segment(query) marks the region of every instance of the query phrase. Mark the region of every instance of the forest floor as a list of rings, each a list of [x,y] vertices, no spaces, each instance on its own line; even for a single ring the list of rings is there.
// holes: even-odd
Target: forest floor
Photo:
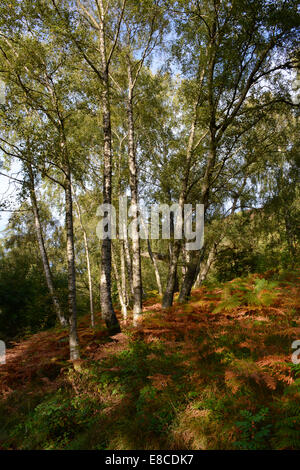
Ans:
[[[162,311],[158,298],[148,299],[145,303],[143,315],[137,327],[122,322],[122,333],[109,338],[99,314],[95,330],[90,327],[88,315],[79,319],[79,333],[82,359],[72,364],[68,360],[68,331],[60,328],[41,332],[15,344],[7,352],[6,365],[0,365],[0,449],[248,449],[300,449],[300,365],[292,362],[292,342],[300,339],[300,272],[281,274],[274,283],[270,272],[216,285],[209,285],[193,291],[190,301],[183,305],[176,303],[167,311]]]

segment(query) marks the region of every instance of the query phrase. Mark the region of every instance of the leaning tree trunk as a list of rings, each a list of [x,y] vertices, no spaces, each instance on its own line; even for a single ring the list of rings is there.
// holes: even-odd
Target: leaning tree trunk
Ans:
[[[148,251],[149,255],[154,268],[156,280],[158,288],[159,294],[161,297],[163,294],[161,280],[157,262],[156,256],[153,254],[151,246],[151,241],[150,243],[149,237],[147,241]]]
[[[190,129],[185,162],[184,175],[181,186],[180,191],[179,204],[182,210],[186,201],[188,190],[193,153],[196,148],[205,137],[206,133],[203,134],[196,144],[194,143],[197,120],[197,113],[201,98],[201,92],[206,70],[206,68],[204,64],[199,76],[199,89],[197,98],[194,103],[193,118]],[[164,308],[168,308],[172,306],[175,286],[176,282],[177,268],[181,245],[180,241],[176,240],[174,244],[168,276],[166,292],[165,292],[162,304]]]
[[[168,273],[167,284],[166,290],[163,297],[162,308],[168,308],[172,306],[175,288],[177,271],[177,266],[180,253],[181,245],[181,240],[175,240],[173,246],[171,256],[169,269]],[[182,211],[183,211],[186,200],[188,189],[189,180],[193,150],[194,141],[196,124],[197,118],[197,108],[198,104],[196,102],[194,112],[194,119],[192,123],[190,131],[188,144],[187,148],[185,166],[184,176],[182,182],[180,195],[179,200],[179,205]]]
[[[66,175],[65,191],[66,211],[66,225],[67,247],[68,278],[68,298],[69,318],[70,328],[69,335],[70,357],[71,360],[75,360],[80,358],[79,349],[79,342],[77,332],[77,313],[76,290],[76,282],[75,259],[74,241],[73,218],[72,188],[71,183],[71,177],[69,169],[67,167],[65,171]]]
[[[200,285],[206,277],[209,271],[209,270],[215,259],[218,247],[224,235],[224,226],[223,230],[216,241],[213,244],[209,252],[207,260],[200,270],[200,268],[204,255],[204,248],[198,253],[188,266],[186,275],[184,279],[179,299],[182,302],[187,301],[190,296],[191,290],[194,284],[196,283]],[[201,200],[206,210],[207,207],[210,188],[210,175],[216,159],[216,146],[214,136],[214,132],[211,137],[210,153],[204,177],[201,194]],[[232,215],[236,208],[239,197],[246,183],[247,179],[245,177],[241,186],[240,191],[236,193],[233,202],[230,212]]]
[[[205,214],[208,205],[208,201],[210,192],[211,178],[211,174],[215,164],[216,158],[216,150],[215,131],[215,127],[210,130],[210,147],[209,154],[203,178],[201,192],[201,202],[204,206],[204,212]],[[191,290],[196,280],[197,276],[199,272],[200,264],[203,258],[204,250],[200,250],[192,259],[187,268],[187,271],[183,283],[179,299],[180,302],[186,302],[190,296]]]
[[[138,230],[138,194],[137,171],[135,146],[134,129],[133,104],[133,98],[132,93],[133,89],[132,82],[131,67],[128,63],[128,70],[129,90],[127,106],[128,126],[128,152],[130,177],[131,203],[133,207],[133,219],[135,222],[136,230]],[[133,254],[132,261],[133,300],[133,316],[134,322],[136,321],[142,310],[142,283],[141,266],[140,243],[139,233],[135,233],[132,238],[132,250]]]
[[[36,234],[37,239],[42,261],[47,286],[49,290],[54,307],[55,312],[59,321],[62,326],[67,326],[68,323],[61,310],[60,306],[59,301],[55,292],[51,270],[48,257],[45,246],[43,233],[42,229],[37,201],[35,191],[34,177],[32,169],[30,165],[28,165],[28,168],[30,180],[30,196],[34,218]]]
[[[182,303],[186,302],[189,299],[192,287],[193,287],[195,280],[199,272],[200,266],[200,264],[203,258],[204,252],[204,250],[201,250],[201,252],[195,256],[193,258],[189,263],[184,277],[179,296],[179,302]]]
[[[200,287],[202,283],[206,278],[209,271],[215,259],[217,250],[217,243],[214,243],[209,253],[208,257],[206,261],[202,267],[197,277],[196,281],[196,285]]]

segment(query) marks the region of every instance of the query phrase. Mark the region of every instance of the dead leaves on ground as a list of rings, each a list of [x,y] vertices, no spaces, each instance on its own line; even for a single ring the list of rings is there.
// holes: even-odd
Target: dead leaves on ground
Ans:
[[[214,353],[220,356],[221,363],[222,354],[226,354],[233,347],[257,356],[256,360],[243,365],[235,358],[231,365],[227,367],[224,373],[224,381],[235,393],[244,381],[249,379],[274,391],[278,382],[292,383],[293,378],[289,363],[290,358],[280,344],[268,344],[267,339],[271,334],[292,341],[300,337],[300,329],[299,276],[296,283],[284,283],[278,287],[278,295],[274,304],[268,307],[241,306],[229,311],[213,312],[220,301],[222,289],[199,288],[193,291],[192,300],[186,305],[175,304],[167,311],[163,311],[156,298],[147,301],[144,310],[146,314],[138,327],[124,326],[124,331],[128,330],[133,339],[142,339],[148,343],[161,342],[165,344],[166,354],[171,354],[179,351],[184,357],[185,367],[194,369],[198,383],[202,381],[201,372],[207,358]],[[0,394],[5,395],[16,389],[27,385],[34,379],[39,378],[42,387],[54,386],[61,369],[68,366],[68,331],[51,330],[39,333],[26,340],[14,344],[13,348],[7,350],[7,363],[0,366]],[[97,361],[126,349],[129,339],[125,333],[117,334],[109,343],[105,329],[93,330],[88,326],[88,316],[81,320],[78,332],[84,358]],[[149,377],[154,387],[160,389],[171,383],[170,378],[157,374]],[[194,376],[189,370],[188,375]]]

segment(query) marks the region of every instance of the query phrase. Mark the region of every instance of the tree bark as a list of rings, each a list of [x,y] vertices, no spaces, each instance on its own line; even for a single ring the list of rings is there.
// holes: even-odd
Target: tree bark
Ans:
[[[73,209],[72,192],[71,177],[69,168],[67,167],[65,171],[66,175],[65,190],[66,212],[66,224],[67,246],[68,279],[68,296],[69,318],[70,328],[69,335],[70,357],[71,360],[75,360],[80,358],[79,349],[79,342],[77,332],[77,313],[76,290],[76,282],[75,259],[74,240],[73,217]]]
[[[201,263],[204,257],[205,249],[201,250],[200,254],[196,255],[196,260],[192,260],[188,267],[187,273],[184,279],[181,292],[179,297],[181,302],[187,301],[190,296],[191,290],[195,282],[201,284],[206,277],[212,264],[216,256],[218,246],[221,242],[224,235],[226,219],[223,224],[223,229],[219,235],[218,239],[213,244],[209,252],[208,257],[206,262],[200,270]],[[211,167],[215,160],[215,145],[211,145],[211,152],[208,165],[206,169],[205,176],[202,188],[202,200],[205,206],[208,204],[208,196],[210,188],[209,180]],[[230,214],[233,214],[236,208],[238,199],[246,183],[247,177],[244,177],[240,190],[235,195],[232,206],[230,210]]]
[[[102,316],[109,330],[112,334],[120,332],[120,326],[114,311],[111,294],[111,238],[106,238],[102,240],[101,257],[101,280],[100,284],[101,308]],[[111,204],[111,184],[112,176],[111,171],[112,161],[111,138],[111,128],[110,107],[109,96],[108,75],[102,95],[103,119],[104,147],[103,170],[103,204]]]
[[[163,297],[162,304],[162,308],[166,309],[171,307],[173,303],[173,299],[175,291],[176,284],[177,270],[178,261],[180,253],[181,247],[181,240],[176,239],[171,246],[170,261],[168,273],[166,289]],[[186,167],[179,200],[179,205],[182,211],[183,211],[186,198],[188,185],[190,168],[192,153],[192,148],[194,139],[196,116],[192,125],[189,140],[186,159]],[[176,221],[171,222],[171,227],[173,226],[172,232],[174,232],[174,224]]]
[[[209,252],[208,258],[200,270],[196,280],[196,285],[200,287],[202,283],[206,278],[209,271],[215,259],[218,244],[214,243]]]
[[[201,249],[201,253],[194,257],[193,258],[189,263],[184,277],[179,296],[179,302],[182,303],[186,302],[189,299],[192,287],[193,287],[194,283],[199,271],[201,261],[203,258],[204,251],[202,250]]]
[[[151,241],[150,243],[149,237],[147,241],[148,252],[154,268],[156,280],[158,288],[159,294],[161,297],[163,294],[161,280],[157,262],[156,256],[153,254],[151,246]]]
[[[122,313],[123,318],[126,323],[127,319],[127,313],[126,296],[124,295],[124,291],[122,283],[122,279],[120,279],[119,273],[117,267],[116,259],[113,248],[112,250],[112,263],[116,281],[117,285],[118,293],[121,307]]]
[[[162,304],[162,308],[170,308],[173,303],[174,292],[175,293],[177,274],[177,268],[178,260],[180,252],[181,245],[180,240],[176,240],[172,248],[168,272],[167,283],[163,298]]]
[[[130,291],[132,297],[133,295],[133,281],[132,264],[132,260],[130,252],[129,243],[127,237],[124,241],[124,251],[125,255],[126,265],[128,276],[130,287]]]
[[[185,161],[184,176],[181,185],[179,204],[182,211],[186,201],[188,190],[192,160],[194,150],[204,137],[206,134],[203,135],[195,147],[194,144],[197,120],[197,112],[201,99],[201,92],[205,74],[206,68],[204,65],[199,73],[199,89],[197,98],[194,103],[193,118],[190,129]],[[177,272],[177,266],[180,253],[181,244],[181,240],[176,240],[173,249],[168,275],[167,287],[164,295],[162,304],[163,308],[168,308],[172,306]]]
[[[106,55],[107,54],[105,41],[104,22],[104,11],[102,1],[98,1],[101,11],[99,29],[99,43],[102,67],[102,84],[103,88],[102,97],[102,126],[104,139],[103,156],[103,204],[111,204],[112,178],[112,155],[111,132],[110,95],[109,97],[109,66]],[[111,293],[111,238],[106,238],[102,241],[101,256],[101,276],[100,285],[101,307],[102,316],[111,334],[120,332],[120,326],[113,307]]]
[[[128,300],[127,288],[126,275],[126,261],[125,256],[124,245],[122,241],[120,247],[121,267],[121,286],[123,295],[125,302],[126,307],[127,307],[129,303]]]
[[[128,62],[128,80],[129,84],[128,91],[127,109],[128,125],[128,153],[130,178],[129,179],[131,195],[131,203],[134,210],[133,215],[133,219],[136,225],[136,229],[138,230],[138,194],[137,171],[135,145],[134,128],[133,105],[133,86],[134,88],[132,77],[131,66]],[[136,321],[142,310],[142,281],[141,266],[140,243],[140,239],[138,234],[132,238],[132,250],[133,254],[132,261],[132,272],[133,294],[133,308],[134,322]]]

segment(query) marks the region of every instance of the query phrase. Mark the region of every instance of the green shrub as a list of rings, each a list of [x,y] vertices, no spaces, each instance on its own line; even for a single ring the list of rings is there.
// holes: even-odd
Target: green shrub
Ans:
[[[275,433],[272,441],[275,449],[300,450],[300,378],[297,378],[293,384],[287,387],[284,392],[284,397],[278,403],[278,409],[279,415],[275,427]],[[294,371],[296,376],[300,376],[300,365],[293,365]]]
[[[266,449],[268,444],[267,439],[269,437],[272,424],[266,424],[266,420],[269,410],[268,408],[262,408],[258,413],[254,414],[250,411],[246,410],[242,410],[240,413],[242,420],[235,423],[238,430],[239,435],[239,439],[234,443],[234,447],[241,450],[253,450]]]
[[[60,391],[37,405],[34,410],[23,423],[19,424],[12,432],[12,436],[18,439],[23,435],[22,442],[23,440],[22,449],[49,449],[64,448],[76,434],[92,424],[94,417],[95,404],[89,397],[69,397]]]
[[[222,292],[221,301],[219,305],[214,309],[213,313],[218,313],[224,310],[229,311],[235,308],[243,305],[248,306],[269,306],[274,302],[278,295],[278,294],[274,289],[277,285],[277,283],[273,281],[269,281],[265,279],[259,279],[255,278],[254,282],[248,279],[238,279],[231,283],[225,286]]]

